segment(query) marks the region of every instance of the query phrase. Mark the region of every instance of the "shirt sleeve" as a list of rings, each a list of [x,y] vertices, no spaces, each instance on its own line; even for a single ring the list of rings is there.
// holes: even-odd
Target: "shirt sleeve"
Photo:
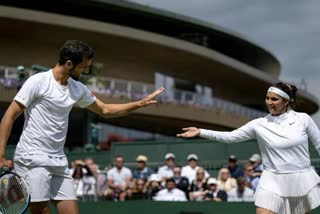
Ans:
[[[208,178],[210,177],[210,175],[206,169],[205,171],[205,177]]]
[[[83,90],[82,97],[78,100],[77,104],[82,108],[84,108],[90,105],[95,101],[96,97],[94,95],[85,85],[81,84],[82,92]]]
[[[132,178],[132,173],[130,169],[127,169],[127,177]]]
[[[181,176],[183,176],[188,177],[188,175],[187,171],[185,167],[182,167],[181,172]]]
[[[39,95],[40,83],[40,79],[36,76],[30,76],[32,77],[28,78],[14,98],[14,100],[22,104],[23,106],[27,108]]]
[[[315,123],[309,115],[307,115],[307,132],[309,139],[315,147],[315,148],[318,152],[319,156],[320,154],[320,133],[319,129]]]
[[[107,173],[107,179],[113,179],[113,175],[112,171],[109,170]]]
[[[254,120],[233,131],[215,131],[203,129],[200,129],[200,135],[198,136],[205,138],[222,142],[227,143],[231,143],[240,142],[248,140],[253,139],[255,138],[255,134],[254,127],[255,120]]]
[[[163,176],[163,171],[162,173],[163,169],[161,166],[158,170],[157,174],[160,175],[158,176],[162,178]]]
[[[165,200],[164,199],[165,192],[164,194],[165,189],[161,190],[157,193],[156,194],[153,199],[157,201]]]
[[[180,190],[176,195],[177,197],[176,196],[175,201],[187,201],[187,200],[186,196],[184,192]]]

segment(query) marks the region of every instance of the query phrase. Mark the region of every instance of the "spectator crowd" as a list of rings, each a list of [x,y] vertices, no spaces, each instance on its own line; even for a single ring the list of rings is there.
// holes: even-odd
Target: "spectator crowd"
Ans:
[[[263,169],[261,163],[261,159],[259,154],[253,154],[243,166],[239,164],[236,156],[230,155],[226,164],[218,172],[217,177],[210,176],[209,172],[204,168],[198,165],[199,157],[195,154],[189,154],[187,157],[187,164],[183,166],[176,165],[176,156],[172,153],[167,153],[164,158],[164,164],[155,169],[148,166],[148,157],[141,154],[136,157],[136,163],[134,168],[130,169],[126,167],[122,156],[116,156],[113,161],[113,165],[100,170],[98,166],[91,157],[83,160],[76,160],[71,163],[71,173],[73,178],[78,200],[96,200],[101,199],[106,200],[119,201],[145,199],[160,201],[214,201],[219,202],[223,201],[238,202],[247,201],[245,202],[253,201],[254,193]]]

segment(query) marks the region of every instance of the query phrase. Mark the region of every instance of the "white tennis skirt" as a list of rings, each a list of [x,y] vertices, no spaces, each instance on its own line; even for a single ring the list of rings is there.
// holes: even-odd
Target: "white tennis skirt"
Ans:
[[[276,194],[258,187],[255,194],[255,205],[262,208],[266,209],[278,214],[304,214],[319,206],[320,206],[320,184],[311,190],[308,194],[304,196],[294,197],[282,197]]]
[[[266,209],[278,214],[304,214],[317,207],[320,206],[320,186],[319,177],[313,170],[301,173],[285,174],[281,175],[269,172],[265,170],[262,175],[257,188],[255,194],[255,205],[262,208]],[[309,185],[314,182],[318,182],[311,187]]]

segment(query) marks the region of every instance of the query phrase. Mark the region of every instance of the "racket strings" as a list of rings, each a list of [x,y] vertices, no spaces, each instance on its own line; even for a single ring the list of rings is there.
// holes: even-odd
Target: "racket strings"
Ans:
[[[0,213],[7,214],[13,214],[20,213],[25,209],[28,204],[29,200],[29,196],[27,187],[25,183],[17,176],[13,174],[6,174],[0,178]]]

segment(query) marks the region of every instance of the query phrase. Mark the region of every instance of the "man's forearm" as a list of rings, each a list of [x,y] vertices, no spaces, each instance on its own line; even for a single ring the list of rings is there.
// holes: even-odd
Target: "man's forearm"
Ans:
[[[10,105],[3,117],[0,126],[0,159],[4,159],[5,157],[5,150],[7,142],[13,126],[14,122],[17,118],[24,110],[24,106],[21,104],[15,101],[13,101]]]
[[[5,150],[8,139],[11,132],[12,127],[13,125],[13,121],[5,115],[2,120],[0,126],[0,158],[5,158]]]
[[[101,116],[109,118],[112,117],[118,117],[126,115],[135,110],[141,107],[141,106],[138,101],[135,102],[133,102],[122,104],[105,104],[104,109]]]
[[[152,105],[156,103],[155,97],[162,93],[165,90],[162,86],[161,88],[148,95],[139,101],[121,104],[107,104],[101,101],[97,98],[95,100],[92,104],[86,107],[89,110],[94,112],[103,117],[107,118],[124,116],[133,111],[139,108],[146,106]]]

